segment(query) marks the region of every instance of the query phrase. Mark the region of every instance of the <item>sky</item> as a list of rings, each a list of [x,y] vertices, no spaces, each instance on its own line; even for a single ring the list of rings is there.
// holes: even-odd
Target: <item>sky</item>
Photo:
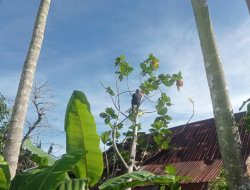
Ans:
[[[110,129],[98,115],[108,107],[114,107],[110,98],[98,81],[98,77],[105,86],[115,87],[115,75],[114,58],[125,54],[125,60],[135,69],[129,78],[130,90],[138,89],[139,83],[140,63],[147,59],[148,54],[153,53],[159,60],[160,69],[158,73],[171,74],[182,72],[184,85],[179,93],[175,86],[168,88],[162,88],[171,99],[173,106],[169,107],[168,113],[173,119],[168,127],[172,127],[185,124],[192,114],[192,105],[187,98],[194,99],[195,114],[191,122],[207,119],[213,117],[212,106],[198,34],[190,0],[88,0],[52,0],[47,21],[43,43],[35,74],[34,81],[48,81],[49,86],[58,94],[54,99],[58,106],[52,114],[54,119],[49,119],[55,129],[60,131],[64,131],[64,117],[67,104],[73,91],[78,90],[85,93],[91,105],[91,111],[95,118],[98,135]],[[208,4],[215,35],[227,82],[229,92],[234,112],[237,113],[243,101],[249,98],[250,87],[249,83],[250,57],[249,49],[250,45],[250,23],[248,9],[244,0],[233,1],[221,0],[208,0]],[[30,0],[22,1],[3,0],[0,4],[0,92],[11,99],[15,99],[24,61],[27,53],[39,4],[39,1]],[[142,131],[147,132],[157,114],[146,114],[138,120],[142,123]],[[41,137],[44,143],[54,142],[65,146],[65,134],[61,134],[52,138],[48,136]],[[131,98],[129,94],[125,94],[121,97],[123,112],[130,107]],[[154,111],[154,104],[146,101],[140,108]],[[32,104],[28,105],[27,117],[34,118]],[[121,91],[127,91],[126,82],[122,82]],[[65,148],[61,148],[55,155],[59,155],[65,153]],[[154,97],[156,99],[160,95],[159,91]],[[48,149],[46,143],[43,148]],[[127,130],[125,125],[123,131]]]

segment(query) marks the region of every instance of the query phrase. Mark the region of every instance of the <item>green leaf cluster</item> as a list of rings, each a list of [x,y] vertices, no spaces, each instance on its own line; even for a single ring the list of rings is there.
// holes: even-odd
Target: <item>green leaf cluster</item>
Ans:
[[[112,140],[109,138],[111,133],[111,129],[110,131],[103,132],[101,136],[100,134],[100,138],[103,144],[106,145],[107,141],[108,142]]]
[[[10,117],[12,110],[8,107],[7,103],[8,101],[0,92],[0,156],[3,155],[3,147],[4,147],[7,134],[8,124],[9,122],[7,117],[11,118]]]
[[[225,177],[225,172],[224,170],[220,170],[219,173],[219,177],[218,177],[213,181],[210,183],[209,184],[209,189],[212,190],[229,190]]]
[[[105,112],[100,113],[99,116],[104,119],[105,124],[110,124],[110,121],[113,119],[117,119],[118,117],[115,113],[115,112],[112,107],[111,108],[107,108],[106,107]]]
[[[115,96],[115,94],[111,88],[111,86],[110,88],[109,86],[105,88],[107,93],[108,93],[112,96]]]
[[[140,64],[141,70],[142,68],[141,74],[142,76],[146,76],[147,74],[151,75],[153,71],[154,71],[159,68],[159,65],[157,64],[157,66],[155,66],[154,67],[153,62],[157,62],[158,63],[159,62],[159,58],[158,60],[151,52],[148,56],[148,60],[147,58],[145,61]]]
[[[117,74],[119,74],[119,77],[118,77],[120,81],[122,81],[124,77],[125,76],[129,76],[129,74],[135,69],[132,67],[130,67],[130,64],[128,62],[124,61],[125,57],[126,56],[122,55],[119,57],[115,58],[115,67],[119,66],[117,67],[119,67],[119,71],[114,72]]]
[[[161,84],[163,84],[168,87],[172,86],[177,80],[181,80],[182,79],[182,75],[180,71],[178,74],[173,74],[172,76],[168,74],[164,75],[165,74],[159,74],[158,77],[155,77],[152,73],[154,70],[151,69],[155,67],[151,63],[148,67],[146,66],[148,62],[154,62],[149,59],[148,59],[140,65],[142,69],[141,75],[146,77],[147,73],[150,77],[142,83],[141,82],[140,89],[146,92],[144,93],[147,95],[149,95],[149,93],[155,90],[158,90]]]

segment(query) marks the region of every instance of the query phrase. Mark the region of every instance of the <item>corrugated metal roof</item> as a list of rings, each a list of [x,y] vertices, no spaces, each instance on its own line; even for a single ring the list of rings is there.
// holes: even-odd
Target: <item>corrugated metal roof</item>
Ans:
[[[198,183],[194,184],[181,184],[181,188],[182,186],[181,190],[207,190],[208,188],[208,183]],[[160,187],[158,186],[148,186],[146,187],[139,187],[131,188],[134,190],[160,190]],[[166,185],[165,190],[170,190],[170,187],[167,187]]]
[[[178,169],[177,176],[187,176],[193,178],[194,182],[186,180],[181,181],[182,184],[199,183],[210,182],[214,180],[219,174],[218,172],[222,164],[221,156],[219,151],[219,147],[216,130],[214,117],[213,119],[209,119],[188,124],[182,132],[178,133],[183,129],[184,125],[178,126],[179,127],[169,128],[172,132],[173,139],[171,141],[170,145],[175,145],[176,148],[172,150],[163,150],[159,153],[145,161],[144,166],[142,170],[151,172],[157,175],[165,175],[165,166],[172,165]],[[245,133],[244,122],[239,125],[239,131],[241,139],[243,146],[243,154],[245,161],[249,155],[250,151],[249,141],[250,139],[250,135]],[[245,115],[245,112],[235,114],[235,118],[237,122]]]

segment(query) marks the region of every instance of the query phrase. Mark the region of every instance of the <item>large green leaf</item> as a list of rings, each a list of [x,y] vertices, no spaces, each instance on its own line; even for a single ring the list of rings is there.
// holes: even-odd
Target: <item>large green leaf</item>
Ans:
[[[38,157],[46,157],[48,159],[48,163],[49,165],[53,165],[56,160],[50,155],[43,151],[42,149],[38,148],[32,144],[32,142],[28,139],[25,140],[25,145],[29,151],[32,151],[35,155],[36,153]],[[40,165],[42,165],[42,163],[37,163]]]
[[[85,178],[81,179],[76,179],[72,180],[64,181],[61,183],[60,184],[56,189],[57,190],[85,190],[87,189],[86,186],[88,182],[89,181]]]
[[[27,182],[27,185],[22,189],[25,190],[53,190],[65,179],[67,172],[67,171],[72,170],[76,163],[81,159],[82,155],[87,153],[86,151],[80,150],[76,150],[62,156],[62,158],[58,160],[51,166],[46,169],[38,175]]]
[[[23,184],[26,180],[27,179],[32,175],[30,174],[16,174],[14,178],[11,182],[11,185],[9,190],[19,190],[22,186]]]
[[[33,154],[30,158],[30,160],[34,161],[36,163],[40,166],[48,166],[48,161],[47,157],[41,157],[36,154]]]
[[[0,173],[0,190],[2,190],[2,188],[4,189],[5,185],[7,189],[9,188],[10,184],[11,175],[10,174],[8,162],[4,161],[4,159],[1,155],[0,158],[0,170],[1,168]]]
[[[124,190],[128,188],[143,185],[149,183],[155,183],[159,184],[170,183],[174,181],[175,180],[175,176],[171,175],[156,175],[145,178],[128,182],[123,183],[116,186],[112,188],[109,188],[109,190]],[[106,188],[105,190],[107,190]]]
[[[77,178],[85,178],[89,177],[91,181],[90,182],[90,186],[94,185],[98,182],[101,177],[103,170],[103,156],[102,158],[103,153],[100,149],[100,137],[97,133],[96,129],[96,125],[94,117],[91,113],[90,109],[90,105],[86,98],[85,94],[79,91],[74,91],[69,101],[66,112],[65,119],[66,143],[66,148],[67,152],[78,149],[87,150],[90,152],[86,155],[83,155],[80,161],[76,165],[73,171]]]
[[[7,187],[7,181],[5,177],[5,175],[2,168],[0,168],[0,190],[8,190]]]
[[[27,184],[30,181],[38,175],[39,175],[48,168],[51,166],[41,166],[36,168],[30,169],[26,171],[21,174],[19,174],[15,175],[14,179],[11,182],[10,190],[20,190],[24,189],[24,188]]]
[[[113,178],[108,180],[100,186],[98,188],[101,190],[106,190],[114,186],[119,184],[124,183],[128,180],[131,179],[138,180],[143,179],[147,177],[153,176],[155,175],[151,173],[146,171],[138,171],[130,173],[129,173]]]

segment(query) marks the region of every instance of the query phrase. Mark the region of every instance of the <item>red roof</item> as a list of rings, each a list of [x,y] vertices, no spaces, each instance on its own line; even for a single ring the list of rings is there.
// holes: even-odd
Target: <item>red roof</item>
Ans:
[[[221,156],[219,151],[219,147],[216,130],[214,117],[213,119],[209,119],[188,124],[182,132],[178,133],[183,129],[184,125],[179,126],[177,127],[171,128],[173,138],[170,145],[175,145],[176,148],[172,150],[163,150],[159,153],[145,161],[143,168],[140,170],[148,171],[153,173],[157,175],[162,175],[166,174],[165,170],[165,166],[172,165],[178,169],[177,176],[187,176],[192,178],[195,180],[193,182],[186,180],[181,181],[182,184],[199,183],[204,183],[213,181],[219,174],[218,172],[222,164]],[[250,135],[245,133],[244,122],[239,125],[239,131],[241,139],[243,146],[243,152],[245,161],[249,155],[250,151],[249,142]],[[237,123],[245,114],[245,112],[241,112],[234,115]]]

